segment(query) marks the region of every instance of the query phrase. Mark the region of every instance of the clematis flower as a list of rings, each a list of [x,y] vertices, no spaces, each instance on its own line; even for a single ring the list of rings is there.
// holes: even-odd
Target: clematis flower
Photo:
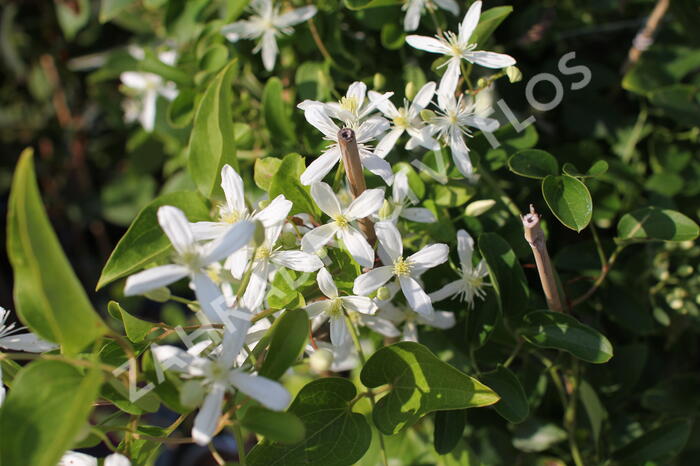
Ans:
[[[178,95],[178,91],[174,83],[165,80],[155,73],[127,71],[120,74],[120,79],[125,86],[134,93],[137,98],[128,99],[125,106],[127,110],[125,118],[128,122],[138,119],[144,129],[148,132],[153,131],[155,125],[157,100],[160,95],[170,101]],[[176,59],[176,54],[172,51],[159,54],[159,58],[164,64],[173,65]],[[138,59],[142,59],[144,54],[143,50],[136,48],[131,52]]]
[[[68,451],[62,457],[57,466],[98,466],[98,458],[80,452]],[[131,466],[131,461],[126,457],[118,453],[114,453],[104,458],[104,466]]]
[[[417,199],[414,201],[415,196],[410,189],[407,176],[405,172],[401,171],[395,174],[394,181],[392,188],[392,197],[391,201],[387,201],[390,212],[386,215],[380,215],[381,220],[389,220],[395,223],[399,217],[415,222],[424,223],[431,223],[436,221],[434,214],[428,209],[420,207],[408,207],[412,202],[417,202]],[[381,214],[385,210],[382,209]]]
[[[10,315],[9,311],[0,306],[0,348],[15,351],[33,352],[37,353],[49,351],[56,349],[58,345],[46,341],[40,338],[31,332],[21,333],[27,327],[16,327],[16,323],[7,324],[6,322]]]
[[[459,14],[459,5],[453,0],[407,0],[402,9],[406,11],[404,19],[404,31],[413,31],[417,29],[420,22],[421,17],[424,13],[426,9],[435,9],[439,7],[450,12],[455,16]]]
[[[370,99],[366,99],[367,93],[367,86],[362,82],[358,81],[352,83],[348,88],[345,96],[341,98],[339,102],[323,102],[311,100],[305,100],[296,106],[303,110],[314,105],[321,105],[329,117],[342,121],[345,126],[354,128],[360,126],[364,120],[377,110],[377,105],[382,102],[386,101],[395,93],[389,92],[382,94],[372,91],[369,92]]]
[[[159,224],[170,240],[175,250],[174,264],[157,266],[128,277],[123,293],[127,296],[139,295],[170,284],[186,277],[190,277],[198,302],[208,318],[213,322],[219,322],[217,303],[220,303],[221,292],[218,287],[207,274],[206,267],[222,260],[249,243],[255,230],[254,224],[248,221],[241,221],[232,226],[216,240],[203,245],[197,242],[185,215],[181,210],[171,206],[161,206],[157,213]]]
[[[482,288],[490,285],[483,280],[488,274],[485,261],[482,259],[475,268],[472,264],[472,256],[474,248],[474,241],[470,235],[464,230],[459,230],[457,234],[457,249],[460,261],[460,278],[447,284],[438,290],[429,295],[433,302],[440,301],[453,296],[459,296],[462,301],[467,303],[469,308],[473,308],[475,298],[484,299],[486,294]]]
[[[291,399],[286,389],[276,381],[246,372],[244,368],[235,366],[237,358],[242,349],[250,322],[243,319],[236,319],[240,324],[239,328],[225,333],[223,343],[208,357],[202,357],[195,354],[202,348],[196,344],[191,350],[186,351],[174,346],[163,346],[153,345],[151,349],[155,359],[167,370],[179,372],[186,378],[193,378],[199,381],[198,388],[207,394],[194,421],[192,436],[197,444],[205,445],[210,442],[215,432],[222,409],[225,393],[241,392],[270,409],[280,411],[286,408]]]
[[[499,69],[514,65],[517,61],[509,55],[485,51],[476,51],[477,43],[470,43],[470,39],[479,21],[481,11],[482,1],[476,1],[471,5],[459,27],[458,35],[451,31],[434,37],[412,35],[406,36],[406,42],[414,48],[448,56],[450,57],[446,64],[447,68],[441,79],[438,92],[449,93],[454,93],[460,76],[461,59],[489,68]]]
[[[250,3],[250,7],[254,13],[246,20],[239,21],[223,26],[221,31],[230,42],[236,42],[241,39],[260,39],[253,52],[262,51],[263,65],[268,72],[273,70],[278,52],[277,37],[283,34],[289,35],[293,33],[293,26],[308,20],[316,14],[317,10],[315,6],[307,6],[287,11],[280,15],[279,6],[273,6],[272,0],[254,0]]]
[[[361,275],[354,282],[353,293],[360,295],[368,295],[386,283],[394,277],[398,279],[403,293],[410,307],[418,313],[425,316],[430,316],[433,312],[432,302],[416,279],[427,270],[447,261],[449,249],[446,245],[441,243],[428,245],[416,253],[406,258],[403,257],[403,247],[401,235],[393,223],[385,221],[375,223],[375,232],[385,255],[391,265],[380,266]]]
[[[397,326],[403,325],[401,336],[402,341],[409,341],[418,342],[417,324],[424,325],[440,329],[448,329],[453,327],[457,323],[453,312],[435,310],[432,315],[428,316],[419,314],[409,309],[400,308],[390,303],[385,303],[380,306],[376,314],[376,317],[385,319]]]
[[[438,103],[439,109],[436,115],[431,120],[431,130],[446,144],[450,147],[453,161],[461,174],[468,178],[473,175],[473,167],[469,155],[469,151],[463,136],[468,136],[472,133],[467,127],[475,127],[483,131],[494,132],[499,126],[498,120],[477,116],[474,111],[475,105],[472,99],[462,94],[457,99],[452,92],[447,94],[438,92]]]
[[[307,305],[306,310],[310,318],[315,320],[316,327],[328,320],[330,321],[330,335],[331,343],[335,346],[341,347],[351,342],[345,318],[346,313],[354,313],[371,314],[376,310],[376,306],[371,299],[365,296],[339,296],[337,287],[327,269],[323,266],[317,274],[317,282],[321,291],[328,299],[314,302]]]
[[[312,230],[305,234],[301,242],[302,250],[308,252],[315,252],[335,237],[341,239],[352,256],[362,267],[372,267],[374,263],[374,251],[362,234],[351,225],[353,221],[370,216],[380,208],[384,200],[384,189],[370,189],[365,191],[353,201],[346,209],[342,209],[340,203],[335,194],[328,184],[321,182],[312,184],[311,194],[319,208],[330,217],[331,221]]]
[[[313,272],[323,267],[323,263],[317,255],[297,250],[281,250],[276,246],[284,225],[280,222],[265,226],[264,240],[256,249],[253,259],[251,276],[243,297],[245,302],[249,303],[250,309],[258,309],[263,303],[272,264],[301,272]],[[291,202],[279,212],[282,218],[286,218],[292,206]],[[241,258],[245,264],[249,261],[245,258]]]
[[[370,91],[369,97],[383,114],[392,121],[393,128],[388,133],[384,135],[375,148],[374,154],[383,158],[392,150],[398,139],[406,131],[411,137],[405,147],[410,150],[420,145],[430,150],[439,149],[439,144],[431,136],[429,129],[420,116],[420,112],[428,106],[433,97],[436,86],[434,82],[427,82],[415,96],[412,103],[405,99],[403,107],[397,109],[390,100],[375,92]]]
[[[311,163],[301,175],[300,180],[303,185],[310,185],[323,179],[340,160],[341,154],[338,144],[338,133],[340,129],[331,119],[326,108],[322,104],[314,103],[303,107],[305,118],[310,124],[323,133],[325,139],[333,142],[318,158]],[[389,186],[392,182],[393,176],[390,164],[373,153],[367,143],[375,139],[389,128],[389,122],[381,117],[373,116],[363,122],[354,130],[362,165],[371,172],[381,177]]]

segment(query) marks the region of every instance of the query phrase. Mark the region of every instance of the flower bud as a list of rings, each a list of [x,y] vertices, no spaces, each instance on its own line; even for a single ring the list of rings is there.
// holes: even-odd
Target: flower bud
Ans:
[[[435,113],[432,111],[427,109],[423,109],[420,113],[421,118],[425,121],[428,122],[432,121],[435,117]]]
[[[511,83],[514,83],[522,80],[522,74],[520,70],[515,66],[510,66],[506,68],[506,74],[508,78]]]
[[[265,229],[263,225],[260,221],[255,221],[256,228],[255,232],[253,236],[255,247],[258,247],[264,243],[265,239]]]
[[[145,297],[153,301],[162,303],[166,302],[170,299],[171,295],[170,290],[166,287],[161,287],[149,291],[145,293]]]
[[[416,94],[417,93],[415,84],[411,81],[406,84],[405,89],[405,95],[407,99],[412,100],[413,100]]]
[[[380,218],[380,219],[384,220],[389,218],[393,209],[389,201],[385,199],[383,204],[377,214]]]
[[[205,393],[201,381],[195,380],[189,380],[182,385],[180,392],[180,403],[185,407],[190,408],[194,408],[201,405]]]
[[[694,269],[691,265],[685,264],[686,265],[681,265],[677,270],[677,274],[683,277],[685,277],[689,276],[693,273]]]
[[[479,200],[469,203],[465,209],[465,215],[473,217],[476,217],[486,212],[490,209],[495,205],[496,201],[492,199],[486,199],[482,200]]]
[[[382,286],[377,290],[377,294],[376,295],[377,299],[384,301],[390,298],[391,294],[389,290],[386,286]]]
[[[320,349],[311,354],[309,359],[310,367],[314,372],[319,373],[325,372],[329,370],[333,362],[334,358],[332,352],[326,349]]]
[[[375,90],[379,90],[383,89],[386,84],[386,79],[384,75],[380,73],[375,73],[373,77],[373,87]]]
[[[484,78],[479,78],[477,81],[477,88],[486,88],[488,85],[488,80]]]

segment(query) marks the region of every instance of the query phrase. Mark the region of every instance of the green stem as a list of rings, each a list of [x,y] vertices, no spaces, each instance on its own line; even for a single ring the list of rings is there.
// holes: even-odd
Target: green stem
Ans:
[[[621,244],[615,249],[607,261],[603,263],[602,269],[600,274],[591,287],[584,294],[577,298],[572,302],[571,307],[575,307],[585,301],[593,295],[605,280],[611,269],[615,263],[621,251],[625,248],[626,244]]]
[[[241,427],[240,428],[240,423],[237,421],[233,423],[232,428],[238,451],[239,461],[240,466],[246,466],[246,458],[245,445]]]

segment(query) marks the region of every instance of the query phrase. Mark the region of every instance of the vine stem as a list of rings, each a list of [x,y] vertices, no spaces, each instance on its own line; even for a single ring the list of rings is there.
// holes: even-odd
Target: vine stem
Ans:
[[[591,287],[582,295],[574,300],[571,305],[572,308],[582,303],[592,296],[595,293],[605,280],[611,269],[615,263],[621,251],[624,249],[625,245],[618,245],[618,246],[613,252],[607,261],[602,264],[601,272]]]
[[[246,458],[245,445],[241,427],[240,428],[240,423],[237,421],[233,423],[232,428],[236,443],[238,452],[240,466],[246,466]]]

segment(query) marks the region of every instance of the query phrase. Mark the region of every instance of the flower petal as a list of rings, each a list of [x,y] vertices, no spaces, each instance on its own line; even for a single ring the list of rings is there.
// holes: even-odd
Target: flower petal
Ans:
[[[391,151],[395,145],[398,139],[404,132],[404,128],[395,128],[391,130],[391,131],[384,135],[377,145],[374,150],[374,154],[381,158],[385,158]]]
[[[458,39],[461,44],[467,44],[469,41],[479,21],[481,13],[482,3],[481,1],[476,1],[471,5],[459,27],[459,32]]]
[[[417,326],[414,321],[407,321],[404,325],[403,330],[402,341],[407,341],[418,342]]]
[[[385,189],[377,188],[375,189],[368,189],[363,192],[355,199],[350,204],[343,214],[349,220],[353,220],[368,217],[377,211],[383,206]]]
[[[405,31],[414,31],[418,28],[420,21],[423,4],[423,0],[414,0],[409,2],[407,6],[403,24]]]
[[[256,400],[266,407],[273,410],[280,411],[286,409],[291,399],[289,392],[283,386],[277,382],[261,376],[250,375],[240,371],[234,371],[229,378],[230,383],[234,386],[241,392]]]
[[[163,206],[158,209],[157,214],[158,221],[161,227],[178,253],[183,254],[188,252],[195,243],[194,237],[190,228],[190,225],[184,213],[178,208],[171,206]]]
[[[360,317],[360,322],[372,330],[386,337],[392,338],[400,336],[400,332],[392,322],[379,316],[362,314]]]
[[[330,318],[330,340],[333,346],[341,347],[347,344],[350,339],[350,335],[348,331],[346,322],[344,316],[335,316]]]
[[[348,250],[357,263],[364,267],[372,267],[374,264],[374,251],[362,234],[357,230],[350,226],[340,230],[340,236]]]
[[[267,286],[269,262],[266,260],[259,260],[253,267],[253,271],[251,275],[250,280],[243,296],[243,300],[251,311],[257,310],[263,302]]]
[[[437,220],[434,215],[431,211],[425,208],[404,208],[401,212],[400,216],[411,221],[421,223],[432,223]]]
[[[386,252],[393,262],[398,258],[403,256],[403,248],[401,235],[396,227],[392,222],[386,221],[380,221],[375,224],[375,232],[379,241]]]
[[[411,255],[406,259],[413,264],[412,274],[420,274],[431,268],[432,268],[447,261],[449,253],[449,247],[443,243],[438,243],[426,246],[419,251]]]
[[[233,167],[225,163],[221,170],[221,184],[227,203],[229,210],[236,212],[241,212],[246,209],[245,200],[243,180]]]
[[[148,269],[128,277],[125,284],[124,293],[125,296],[131,296],[143,294],[154,289],[168,285],[181,279],[189,275],[189,271],[186,267],[181,265],[169,264]]]
[[[445,299],[456,295],[464,290],[466,286],[466,282],[461,278],[445,285],[436,291],[429,294],[429,296],[432,302],[438,302]]]
[[[383,285],[394,276],[393,267],[389,266],[381,266],[365,273],[357,277],[354,282],[353,293],[357,295],[368,295]]]
[[[226,258],[249,243],[252,239],[256,228],[254,223],[249,221],[239,221],[231,226],[220,238],[210,243],[205,247],[203,255],[201,259],[201,264],[208,265],[220,261]]]
[[[448,329],[453,327],[456,323],[455,316],[453,312],[443,311],[434,311],[433,315],[430,318],[421,316],[418,318],[424,323],[433,327],[441,329]]]
[[[253,23],[248,21],[239,21],[226,25],[221,28],[221,32],[229,42],[236,42],[240,39],[250,39],[258,37],[262,34],[262,30]]]
[[[105,458],[104,462],[104,466],[131,466],[131,461],[126,457],[118,453],[113,453]]]
[[[318,206],[324,213],[333,219],[337,216],[341,215],[342,211],[340,204],[335,194],[329,185],[323,182],[319,182],[311,185],[311,195]]]
[[[311,163],[301,175],[300,180],[302,184],[307,186],[322,180],[338,162],[340,158],[340,151],[337,145],[333,145],[320,156]]]
[[[221,236],[229,229],[231,225],[227,223],[219,222],[201,221],[199,222],[191,223],[190,228],[196,241],[206,241],[215,239]]]
[[[195,418],[192,431],[192,436],[196,444],[203,446],[210,443],[218,425],[218,420],[221,414],[225,389],[224,385],[220,384],[214,384],[205,399],[203,404]]]
[[[450,51],[449,47],[441,41],[432,37],[416,35],[410,35],[406,37],[406,42],[411,46],[418,49],[433,53],[444,54],[448,54]]]
[[[410,307],[416,312],[428,318],[432,315],[433,311],[432,303],[429,297],[415,279],[409,276],[401,276],[399,280],[403,293]]]
[[[290,27],[308,20],[315,15],[317,11],[316,7],[311,5],[295,9],[281,15],[275,18],[274,22],[277,27],[283,28]]]
[[[271,71],[274,69],[277,53],[278,55],[278,48],[277,44],[274,30],[270,30],[265,32],[262,37],[261,41],[261,46],[263,65],[267,71]]]
[[[364,296],[344,296],[340,298],[344,308],[348,310],[365,314],[371,314],[377,311],[377,307],[373,300],[368,297]]]
[[[155,126],[157,106],[157,99],[158,95],[156,90],[147,90],[142,98],[143,106],[139,119],[145,131],[152,132]]]
[[[433,0],[439,7],[446,10],[450,12],[454,15],[457,16],[459,13],[459,7],[456,1],[454,0]]]
[[[438,94],[453,94],[456,90],[460,75],[460,64],[461,58],[457,57],[452,57],[448,62],[447,68],[441,79],[438,90]]]
[[[91,456],[80,452],[68,451],[62,457],[59,462],[57,466],[97,466],[98,462],[97,458]]]
[[[309,253],[314,252],[321,248],[329,242],[337,232],[339,228],[335,222],[333,222],[328,224],[322,225],[306,233],[302,238],[301,242],[302,250]]]
[[[425,84],[418,92],[415,96],[412,103],[412,109],[417,113],[418,113],[429,105],[435,93],[436,86],[435,82],[432,81]]]
[[[219,287],[204,273],[196,273],[193,278],[193,283],[197,300],[202,310],[211,323],[223,323],[226,317],[226,314],[229,309],[224,296]]]
[[[326,296],[330,298],[334,298],[338,297],[338,290],[334,282],[332,277],[326,268],[322,266],[322,268],[318,270],[317,277],[317,282],[322,293]]]
[[[323,104],[312,104],[305,105],[303,109],[305,118],[310,124],[323,133],[327,140],[337,141],[337,133],[341,130],[331,119],[325,111]]]
[[[488,68],[497,69],[504,68],[510,66],[515,65],[516,61],[514,58],[506,54],[501,54],[493,52],[483,51],[464,52],[464,58],[468,61]]]
[[[296,271],[307,272],[313,272],[323,267],[323,263],[317,255],[300,251],[290,250],[286,250],[284,251],[276,251],[271,255],[270,260],[274,263]]]
[[[360,154],[361,162],[364,167],[372,173],[381,177],[387,185],[391,185],[393,181],[393,173],[390,164],[383,159],[375,155],[361,151]]]
[[[253,217],[253,219],[261,222],[266,229],[277,223],[284,221],[287,217],[293,205],[291,201],[287,200],[283,194],[280,194],[274,199],[263,209],[256,213]]]
[[[346,95],[347,98],[354,98],[357,104],[357,108],[362,107],[366,95],[367,87],[364,83],[360,81],[356,81],[351,84],[348,88]]]
[[[151,346],[151,351],[154,358],[163,370],[167,370],[186,373],[193,375],[202,375],[197,368],[201,365],[200,358],[180,348],[169,345],[154,345]]]
[[[457,233],[457,250],[461,265],[470,269],[472,268],[472,258],[474,247],[474,241],[470,234],[461,228]]]
[[[308,304],[305,308],[309,317],[309,319],[313,319],[319,316],[324,316],[326,311],[328,310],[331,305],[331,300],[325,300],[316,301]]]

